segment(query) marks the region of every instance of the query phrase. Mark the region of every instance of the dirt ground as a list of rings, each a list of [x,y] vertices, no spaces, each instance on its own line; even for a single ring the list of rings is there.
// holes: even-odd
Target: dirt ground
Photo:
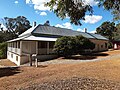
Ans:
[[[7,59],[1,59],[0,62],[0,66],[15,66],[17,65]]]
[[[23,88],[27,87],[34,84],[38,84],[46,82],[51,82],[56,80],[60,80],[67,79],[74,77],[80,77],[91,78],[99,80],[109,80],[113,82],[120,83],[120,59],[117,55],[120,55],[120,50],[114,50],[116,51],[111,51],[103,52],[108,55],[106,56],[99,56],[96,58],[104,58],[108,56],[112,56],[115,55],[117,57],[112,57],[107,60],[94,61],[89,62],[85,62],[74,64],[63,64],[45,65],[41,65],[38,67],[37,68],[33,66],[34,67],[29,67],[11,68],[4,68],[6,69],[1,68],[0,71],[0,90],[12,90],[16,88],[18,90],[22,87]]]

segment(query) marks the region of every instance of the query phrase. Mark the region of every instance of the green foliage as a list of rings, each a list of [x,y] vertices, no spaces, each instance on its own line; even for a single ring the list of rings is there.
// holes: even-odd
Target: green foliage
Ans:
[[[68,57],[75,54],[80,54],[84,52],[84,50],[88,49],[86,50],[90,49],[91,49],[91,50],[95,48],[95,44],[88,39],[82,36],[71,37],[69,36],[66,36],[62,37],[58,39],[57,40],[55,43],[54,47],[54,51],[56,51],[58,55],[63,55],[64,57]]]
[[[116,33],[117,29],[114,22],[110,22],[106,21],[108,22],[103,22],[96,30],[97,33],[102,35],[109,39],[110,41],[113,40],[114,40],[114,33],[115,31]]]
[[[5,42],[7,41],[18,37],[17,35],[11,32],[5,31],[0,31],[0,43]]]
[[[50,9],[54,11],[54,12],[59,18],[63,19],[67,17],[67,16],[70,17],[71,24],[72,23],[76,25],[81,25],[81,24],[80,20],[84,20],[85,18],[85,14],[89,12],[90,16],[91,15],[93,14],[93,10],[92,6],[84,4],[84,0],[51,0],[46,4],[44,5],[50,7]],[[99,2],[98,6],[100,7],[100,6],[105,9],[112,12],[113,16],[114,16],[114,20],[118,20],[119,22],[120,18],[120,0],[95,0],[93,1],[97,1]]]
[[[3,58],[1,59],[6,58],[7,54],[7,43],[5,42],[1,43],[0,44],[0,58]]]
[[[82,36],[76,36],[75,39],[76,37],[75,41],[76,39],[76,52],[80,54],[80,53],[84,53],[82,52],[87,49],[88,50],[89,49],[93,50],[95,48],[95,44],[88,39]]]
[[[116,32],[114,32],[114,40],[120,40],[120,23],[116,25],[116,29],[117,28]]]
[[[58,38],[56,42],[55,41],[54,50],[55,51],[59,54],[57,55],[62,55],[66,57],[70,56],[75,52],[74,49],[75,45],[75,41],[74,37],[64,36],[65,37]]]
[[[31,27],[30,24],[30,23],[27,19],[27,18],[23,16],[19,16],[15,18],[4,17],[4,23],[8,31],[13,33],[19,35],[27,30]]]
[[[112,15],[113,13],[114,18],[112,19],[119,21],[120,19],[120,0],[97,0],[95,1],[99,1],[99,6],[103,6],[105,9],[111,11]]]
[[[81,25],[81,24],[80,20],[84,20],[85,14],[86,12],[90,12],[91,15],[93,12],[92,7],[89,5],[83,5],[83,3],[84,2],[80,1],[75,0],[77,1],[73,0],[52,0],[45,5],[51,8],[50,9],[54,11],[54,12],[59,18],[63,19],[67,17],[68,15],[70,17],[71,23],[75,24],[76,25]],[[55,7],[57,8],[54,8]]]

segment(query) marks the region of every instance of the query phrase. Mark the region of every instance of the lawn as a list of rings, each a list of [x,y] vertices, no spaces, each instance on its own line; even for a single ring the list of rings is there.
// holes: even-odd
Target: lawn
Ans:
[[[4,89],[14,90],[15,88],[19,90],[20,88],[24,90],[30,90],[28,89],[35,90],[33,89],[40,90],[48,90],[48,88],[52,90],[53,90],[52,88],[58,89],[56,88],[69,89],[67,90],[73,89],[71,90],[76,89],[77,86],[79,89],[82,88],[82,90],[95,90],[93,89],[99,90],[97,89],[101,90],[105,89],[109,90],[113,89],[112,90],[116,89],[118,90],[120,89],[119,84],[120,86],[120,56],[119,58],[120,51],[118,50],[116,50],[114,51],[103,52],[109,55],[107,56],[100,56],[96,58],[101,58],[110,57],[106,60],[102,60],[87,62],[78,63],[74,64],[60,64],[44,65],[40,65],[38,68],[34,67],[28,67],[12,68],[0,69],[0,90],[6,90]],[[116,57],[111,57],[114,56]],[[72,84],[72,88],[71,86]],[[75,85],[76,87],[74,87]]]

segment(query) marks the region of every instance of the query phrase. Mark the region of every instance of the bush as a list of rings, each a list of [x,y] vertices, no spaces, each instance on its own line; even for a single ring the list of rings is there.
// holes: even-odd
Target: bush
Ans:
[[[7,43],[5,42],[1,43],[0,44],[0,60],[2,57],[2,59],[7,57]]]
[[[76,39],[76,53],[79,53],[80,54],[85,52],[85,50],[93,50],[95,48],[95,44],[89,40],[89,39],[82,36],[76,36],[75,39],[76,37],[75,41]]]
[[[84,52],[86,50],[91,49],[91,50],[95,48],[95,44],[88,39],[82,36],[71,37],[69,36],[63,36],[65,37],[58,38],[56,42],[55,43],[54,47],[54,51],[56,51],[58,55],[61,55],[65,57],[70,57],[71,55],[80,54]]]
[[[54,47],[54,51],[56,51],[58,55],[63,55],[64,57],[68,57],[72,55],[73,54],[74,54],[75,40],[75,38],[73,37],[67,36],[63,36],[65,37],[58,38],[56,42],[55,43]]]

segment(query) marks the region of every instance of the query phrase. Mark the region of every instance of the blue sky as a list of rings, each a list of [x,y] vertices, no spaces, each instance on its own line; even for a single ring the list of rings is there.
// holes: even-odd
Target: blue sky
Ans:
[[[97,5],[98,2],[94,2],[94,0],[84,0],[85,3],[88,3],[94,7],[94,11],[93,16],[86,15],[85,18],[87,19],[84,21],[82,21],[82,26],[78,26],[72,25],[68,22],[70,22],[69,18],[67,18],[63,20],[59,19],[54,13],[50,11],[48,7],[44,7],[43,3],[48,1],[50,0],[0,0],[0,18],[6,17],[10,17],[25,16],[31,23],[32,26],[32,22],[35,21],[38,23],[36,24],[42,24],[46,22],[48,20],[50,21],[50,25],[53,26],[67,28],[75,30],[82,31],[85,29],[83,28],[87,28],[88,32],[93,32],[91,33],[95,32],[96,28],[102,24],[102,22],[107,21],[112,21],[112,17],[113,18],[110,12],[107,11],[102,8],[98,8]]]

